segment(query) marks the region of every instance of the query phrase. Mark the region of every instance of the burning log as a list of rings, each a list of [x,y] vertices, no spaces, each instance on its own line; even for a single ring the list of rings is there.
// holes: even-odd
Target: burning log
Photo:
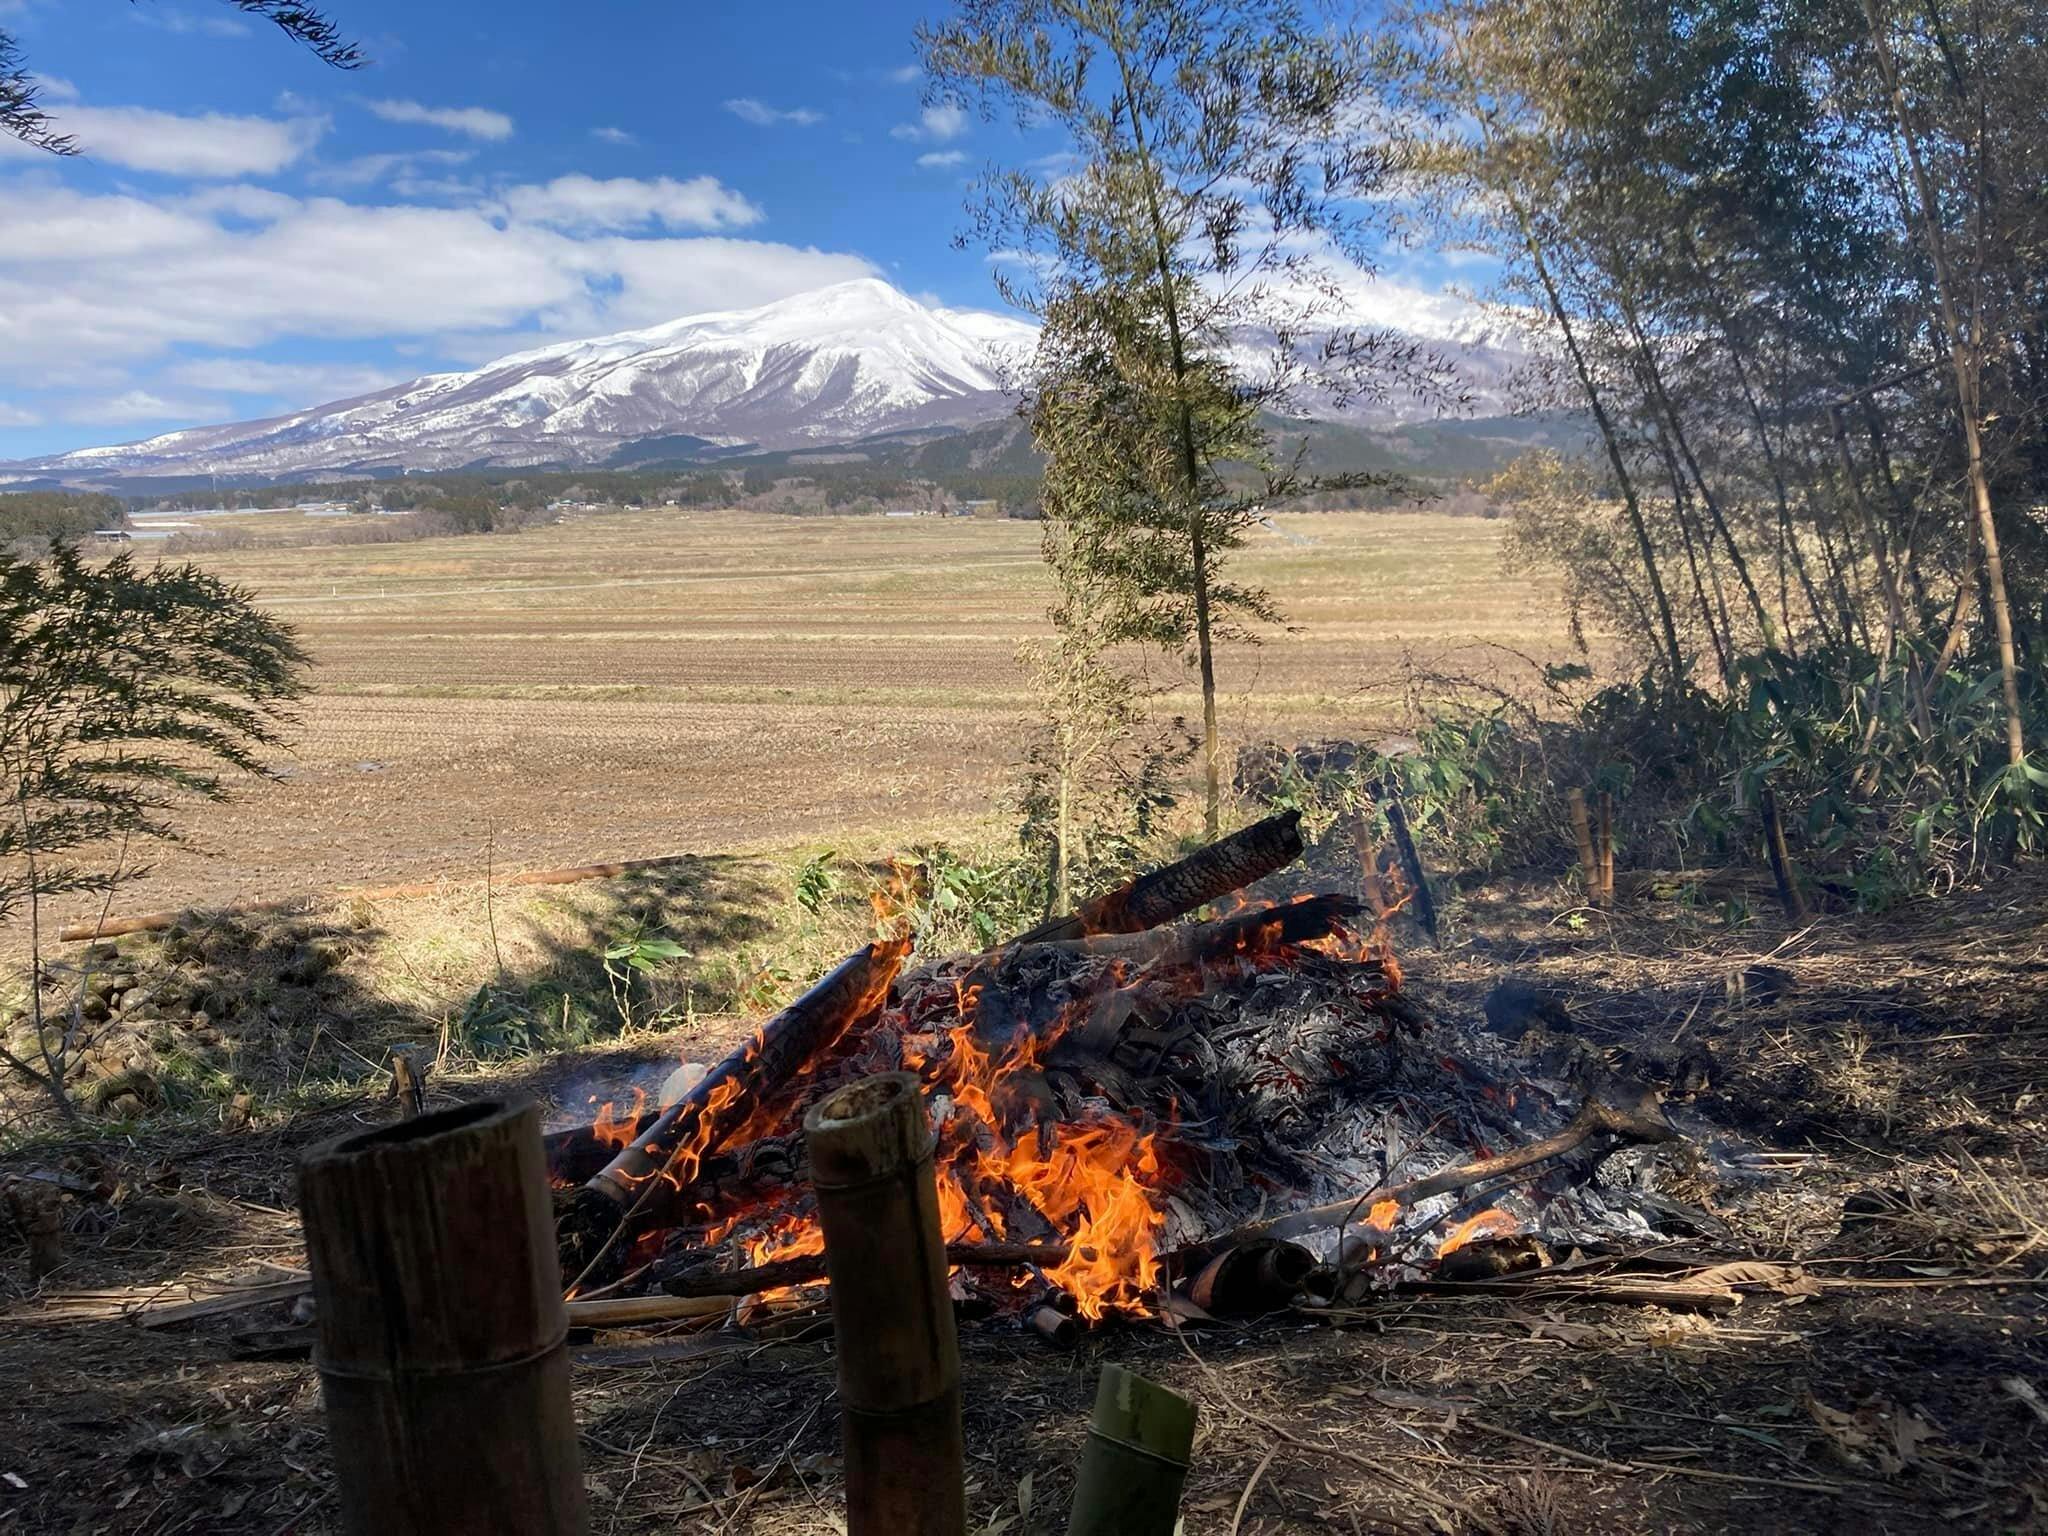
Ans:
[[[1652,1091],[1611,1082],[1589,1094],[1569,1125],[1558,1133],[1503,1154],[1445,1168],[1427,1176],[1357,1196],[1267,1218],[1182,1250],[1175,1258],[1179,1273],[1194,1273],[1231,1249],[1260,1240],[1295,1238],[1355,1224],[1363,1231],[1391,1235],[1380,1223],[1391,1218],[1389,1214],[1432,1197],[1518,1174],[1570,1154],[1596,1137],[1614,1137],[1618,1144],[1656,1144],[1679,1137]]]
[[[544,1133],[543,1143],[551,1176],[559,1182],[579,1185],[601,1172],[617,1154],[626,1141],[641,1137],[658,1119],[660,1111],[650,1109],[643,1114],[615,1122],[607,1115],[602,1115],[597,1123]]]
[[[613,1156],[580,1190],[562,1220],[564,1251],[580,1262],[579,1280],[597,1268],[657,1182],[680,1188],[694,1180],[704,1155],[720,1148],[750,1123],[774,1124],[774,1106],[788,1094],[805,1070],[855,1026],[880,1007],[908,949],[907,940],[879,940],[856,952],[768,1022]]]
[[[315,1149],[299,1165],[299,1190],[316,1307],[319,1367],[344,1527],[358,1536],[581,1532],[587,1520],[570,1390],[560,1273],[551,1228],[537,1108],[485,1101],[418,1118]]]
[[[838,1353],[849,1536],[964,1536],[966,1518],[958,1345],[947,1285],[930,1128],[917,1078],[907,1072],[867,1078],[836,1091],[811,1109],[805,1119],[824,1240]]]
[[[1163,925],[1286,867],[1303,853],[1299,811],[1289,811],[1262,820],[1173,863],[1090,900],[1070,914],[1052,920],[1016,938],[1015,944],[1035,944],[1096,934],[1134,933]]]
[[[662,1280],[663,1290],[675,1297],[745,1296],[825,1280],[828,1268],[824,1254],[810,1254],[770,1262],[731,1272],[716,1272],[700,1266],[669,1274]],[[957,1242],[944,1245],[945,1262],[949,1266],[1010,1269],[1056,1266],[1070,1258],[1071,1246],[1063,1243],[1030,1244],[973,1242]]]

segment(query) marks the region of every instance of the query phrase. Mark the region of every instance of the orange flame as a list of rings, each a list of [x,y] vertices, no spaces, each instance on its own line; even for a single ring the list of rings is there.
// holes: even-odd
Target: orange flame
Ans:
[[[992,1039],[977,1026],[982,986],[956,979],[951,1015],[935,1035],[901,1036],[903,1065],[919,1073],[928,1093],[951,1102],[935,1156],[941,1229],[945,1241],[1051,1241],[1067,1245],[1068,1257],[1043,1269],[1043,1279],[1070,1294],[1082,1319],[1141,1311],[1164,1279],[1160,1255],[1169,1172],[1162,1154],[1166,1127],[1154,1129],[1104,1108],[1041,1129],[1029,1109],[1046,1092],[1040,1073],[1048,1054],[1067,1030],[1083,1024],[1100,995],[1073,1006],[1050,1026]],[[707,1249],[741,1228],[759,1234],[744,1241],[750,1265],[823,1251],[823,1234],[814,1216],[755,1205],[717,1222],[701,1239]],[[908,948],[906,906],[913,872],[899,866],[870,893],[878,926],[900,953]],[[664,1172],[681,1186],[693,1182],[703,1159],[703,1141],[737,1087],[714,1088],[695,1141],[672,1156]],[[1343,960],[1380,959],[1391,986],[1399,979],[1382,929],[1367,936],[1344,932],[1314,947]],[[1284,964],[1300,947],[1281,941],[1279,921],[1245,927],[1238,953],[1252,964]],[[764,1105],[730,1138],[737,1142],[774,1129],[787,1105]],[[1364,1220],[1383,1232],[1402,1214],[1398,1201],[1381,1199]],[[1462,1226],[1445,1250],[1483,1230],[1476,1222]],[[1166,977],[1150,973],[1141,979],[1155,991]],[[1204,985],[1198,974],[1187,979],[1190,993]],[[1118,966],[1111,984],[1127,984]]]
[[[600,1107],[591,1127],[592,1138],[601,1144],[621,1150],[633,1140],[638,1122],[645,1109],[647,1094],[645,1088],[635,1087],[632,1110],[623,1117],[616,1117],[614,1104],[608,1101]]]
[[[1480,1238],[1502,1238],[1515,1235],[1520,1229],[1519,1220],[1499,1208],[1489,1208],[1461,1221],[1444,1239],[1438,1250],[1439,1259]]]

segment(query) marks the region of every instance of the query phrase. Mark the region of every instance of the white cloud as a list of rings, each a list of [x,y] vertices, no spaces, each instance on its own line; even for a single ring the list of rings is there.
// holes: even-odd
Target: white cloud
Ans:
[[[0,400],[0,428],[21,428],[42,425],[43,417],[34,411],[18,407]],[[0,5],[0,14],[5,14],[5,7]]]
[[[682,183],[666,177],[649,180],[622,178],[602,180],[581,173],[560,177],[546,184],[514,187],[502,195],[503,208],[511,219],[582,233],[629,231],[650,228],[718,230],[744,227],[763,218],[760,208],[713,177],[700,175]]]
[[[754,126],[768,127],[785,123],[797,126],[811,126],[823,121],[823,114],[808,108],[778,109],[769,106],[754,98],[733,98],[723,102],[724,109]]]
[[[896,84],[914,84],[922,78],[923,72],[918,65],[904,65],[888,71],[885,78],[890,82]]]
[[[499,353],[536,334],[556,339],[642,326],[694,312],[754,305],[877,271],[861,257],[725,235],[582,238],[539,222],[495,219],[484,208],[355,205],[332,198],[237,200],[221,188],[202,197],[153,200],[130,194],[87,194],[29,179],[0,183],[8,230],[0,245],[0,389],[51,390],[54,370],[128,370],[126,383],[100,384],[112,393],[146,384],[131,371],[179,345],[232,352],[286,339],[431,340],[445,354],[440,338],[471,338]]]
[[[929,152],[919,156],[916,163],[920,168],[947,168],[957,166],[964,163],[968,157],[962,150]]]
[[[379,118],[392,123],[433,126],[477,140],[496,142],[509,138],[514,132],[513,118],[501,112],[482,107],[440,108],[429,107],[415,101],[398,99],[377,99],[366,102],[369,110]]]
[[[591,129],[591,135],[602,142],[618,146],[630,146],[638,144],[638,138],[632,133],[619,127],[607,125]]]
[[[971,124],[969,115],[963,108],[950,103],[940,103],[923,109],[917,122],[898,124],[890,130],[892,137],[907,141],[945,143],[966,134]]]
[[[428,167],[452,167],[464,164],[474,158],[475,151],[467,149],[435,149],[359,156],[338,165],[323,167],[310,173],[309,179],[321,186],[363,186],[385,181],[415,178]]]
[[[145,4],[131,7],[129,14],[143,24],[176,34],[195,34],[219,38],[244,37],[250,35],[250,28],[235,16],[225,13],[192,13],[172,7]]]
[[[219,417],[221,405],[214,401],[164,396],[147,389],[135,388],[113,396],[75,400],[64,406],[63,417],[66,421],[90,425],[119,425],[150,421]]]
[[[145,108],[66,105],[55,115],[59,131],[74,136],[84,156],[132,170],[193,178],[217,179],[274,174],[293,164],[315,145],[331,125],[326,118],[309,116],[281,119],[213,114],[187,116]],[[0,155],[40,155],[10,138],[0,140]]]
[[[242,357],[224,356],[190,360],[163,370],[162,378],[176,385],[225,394],[272,397],[298,404],[321,403],[367,394],[410,379],[415,374],[367,365],[280,363]]]

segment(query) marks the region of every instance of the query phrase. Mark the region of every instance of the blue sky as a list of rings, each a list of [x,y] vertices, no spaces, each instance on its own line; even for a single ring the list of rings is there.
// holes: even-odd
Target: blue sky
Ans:
[[[711,5],[662,0],[504,0],[333,0],[329,10],[370,56],[366,69],[339,74],[270,28],[210,0],[0,0],[0,19],[48,83],[45,105],[87,153],[65,162],[9,146],[0,164],[0,459],[133,439],[181,426],[271,414],[552,340],[647,325],[692,312],[757,304],[850,276],[882,275],[915,295],[965,307],[997,305],[984,256],[953,249],[966,179],[989,158],[1012,161],[1058,148],[921,101],[911,31],[941,0]]]

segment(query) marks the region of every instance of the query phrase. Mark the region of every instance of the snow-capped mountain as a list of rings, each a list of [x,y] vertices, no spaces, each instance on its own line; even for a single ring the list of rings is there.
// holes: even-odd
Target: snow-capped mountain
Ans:
[[[777,449],[843,443],[909,429],[976,426],[1009,413],[1002,376],[1029,355],[1035,328],[1022,320],[980,311],[928,308],[879,279],[861,278],[748,310],[701,314],[644,329],[513,353],[476,370],[429,375],[382,391],[257,421],[182,430],[137,442],[0,465],[0,482],[50,478],[80,482],[161,475],[288,479],[377,470],[606,463],[641,443],[667,458],[692,437],[713,446]],[[1357,322],[1400,329],[1455,359],[1480,403],[1497,398],[1500,378],[1518,348],[1461,302],[1392,284],[1372,284],[1356,293]],[[1382,401],[1339,413],[1360,425],[1383,427],[1433,412]]]
[[[446,469],[475,464],[594,463],[639,440],[678,435],[771,448],[838,442],[900,429],[980,423],[1006,410],[999,377],[1006,355],[1027,356],[1036,332],[1024,322],[984,312],[928,308],[879,280],[862,278],[749,310],[700,314],[645,329],[518,352],[470,372],[434,374],[372,394],[253,422],[182,430],[128,445],[86,449],[6,467],[58,476],[205,474],[278,477],[381,468]]]

